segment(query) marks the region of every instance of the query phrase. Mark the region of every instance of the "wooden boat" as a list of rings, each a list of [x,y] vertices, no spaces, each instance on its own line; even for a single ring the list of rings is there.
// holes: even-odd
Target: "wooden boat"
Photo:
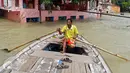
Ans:
[[[63,35],[59,35],[56,31],[55,33],[49,35],[38,40],[34,42],[30,45],[25,48],[17,54],[14,56],[8,59],[0,68],[0,73],[112,73],[108,66],[107,65],[103,58],[97,50],[96,47],[94,47],[84,43],[81,43],[84,42],[88,43],[90,43],[81,36],[78,36],[77,39],[81,41],[83,42],[79,42],[80,41],[76,41],[76,45],[75,49],[78,49],[78,51],[74,53],[73,52],[69,53],[62,54],[59,52],[62,48],[61,43],[59,42],[62,37],[63,39]],[[66,57],[72,60],[72,63],[63,62],[64,64],[69,66],[68,68],[64,69],[57,69],[56,66],[58,65],[61,58],[66,58]]]

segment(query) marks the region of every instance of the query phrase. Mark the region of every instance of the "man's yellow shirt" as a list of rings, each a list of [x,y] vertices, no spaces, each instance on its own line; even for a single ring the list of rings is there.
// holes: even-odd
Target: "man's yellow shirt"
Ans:
[[[66,25],[62,28],[61,32],[63,32],[65,37],[65,38],[70,39],[74,39],[72,38],[76,37],[77,33],[78,35],[78,30],[76,26],[74,25],[72,25],[70,29],[69,29],[67,25]]]

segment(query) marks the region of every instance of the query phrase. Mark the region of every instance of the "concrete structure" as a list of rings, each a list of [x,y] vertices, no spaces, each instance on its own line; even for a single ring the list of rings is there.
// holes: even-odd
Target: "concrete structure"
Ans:
[[[111,5],[111,12],[114,13],[120,13],[120,7],[116,5]]]
[[[47,21],[48,20],[55,21],[59,20],[60,17],[70,18],[73,17],[71,18],[81,19],[85,19],[87,18],[87,14],[89,14],[84,12],[79,12],[76,10],[51,10],[53,11],[47,10],[39,10],[39,1],[37,0],[31,0],[34,1],[34,5],[28,4],[30,7],[31,8],[23,8],[26,7],[24,3],[24,1],[29,1],[27,0],[0,0],[0,10],[1,8],[4,12],[4,17],[5,17],[10,20],[16,21],[24,23],[31,21],[40,21],[41,19],[41,22]],[[81,1],[86,1],[86,3],[82,2],[78,4],[82,4],[79,6],[83,6],[84,3],[86,7],[87,5],[86,10],[90,9],[87,7],[89,7],[88,2],[89,4],[88,0],[83,0]]]

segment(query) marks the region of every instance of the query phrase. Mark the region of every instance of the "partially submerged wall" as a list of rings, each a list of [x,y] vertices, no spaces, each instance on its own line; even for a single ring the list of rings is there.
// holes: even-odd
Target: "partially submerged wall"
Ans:
[[[18,11],[9,11],[9,12],[6,10],[4,10],[4,17],[10,20],[20,22],[20,18],[19,15],[20,17],[20,12]]]
[[[71,11],[54,11],[50,12],[46,10],[45,11],[41,11],[41,20],[42,22],[46,21],[46,18],[49,17],[53,17],[53,21],[56,21],[60,19],[58,18],[62,16],[66,17],[66,19],[73,17],[77,17],[75,18],[78,19],[81,17],[79,16],[83,16],[84,19],[86,19],[88,15],[89,14],[85,12]],[[27,23],[27,18],[37,18],[37,16],[40,20],[39,11],[38,10],[32,9],[24,9],[24,10],[20,12],[20,16],[21,22],[25,23],[26,21]]]

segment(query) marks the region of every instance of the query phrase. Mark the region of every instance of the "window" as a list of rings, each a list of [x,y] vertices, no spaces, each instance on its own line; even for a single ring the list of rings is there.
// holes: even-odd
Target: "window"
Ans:
[[[8,0],[4,0],[3,3],[4,1],[4,7],[7,7],[8,5]]]
[[[34,1],[36,0],[23,0],[23,8],[32,8],[30,9],[35,8],[35,2]]]
[[[12,0],[9,0],[7,1],[8,7],[9,8],[13,7],[12,6]]]
[[[15,6],[18,7],[19,7],[19,0],[15,0]]]
[[[2,6],[5,7],[11,8],[12,6],[12,0],[2,0]]]

